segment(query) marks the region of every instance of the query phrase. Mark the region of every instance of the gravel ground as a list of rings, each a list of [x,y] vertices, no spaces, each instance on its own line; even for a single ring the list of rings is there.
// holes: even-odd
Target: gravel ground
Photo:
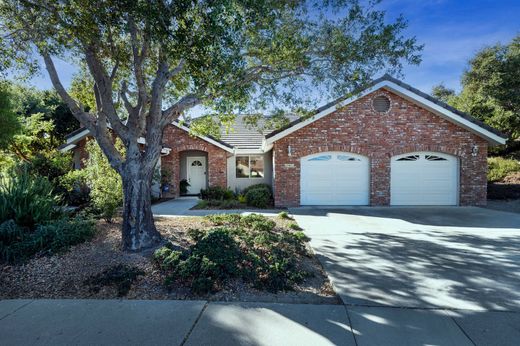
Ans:
[[[118,264],[124,264],[137,267],[145,273],[134,282],[126,298],[131,299],[201,299],[231,301],[245,301],[329,304],[340,303],[339,299],[335,294],[321,266],[315,257],[303,259],[305,268],[315,274],[293,290],[274,294],[256,290],[239,280],[230,283],[220,292],[201,296],[192,294],[187,287],[176,287],[169,291],[163,285],[164,276],[150,260],[151,253],[128,253],[120,250],[120,221],[110,224],[100,221],[98,225],[99,232],[94,240],[73,247],[67,252],[60,255],[37,257],[22,265],[0,265],[0,299],[15,298],[85,298],[108,299],[117,298],[116,287],[107,286],[94,293],[85,282],[88,278]],[[201,217],[191,217],[187,218],[156,218],[156,226],[163,236],[184,247],[188,246],[189,242],[185,232],[191,228],[205,228],[209,226]],[[282,224],[287,221],[276,219],[277,223]]]

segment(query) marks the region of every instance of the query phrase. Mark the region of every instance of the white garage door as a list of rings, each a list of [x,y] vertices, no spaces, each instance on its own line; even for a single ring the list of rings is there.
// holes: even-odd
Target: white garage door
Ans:
[[[327,152],[305,157],[301,159],[301,180],[300,178],[301,205],[368,205],[369,201],[369,161],[366,157],[354,154],[341,152]]]
[[[392,157],[391,162],[391,205],[457,205],[458,201],[458,159],[453,156],[441,153],[431,152],[414,152]]]

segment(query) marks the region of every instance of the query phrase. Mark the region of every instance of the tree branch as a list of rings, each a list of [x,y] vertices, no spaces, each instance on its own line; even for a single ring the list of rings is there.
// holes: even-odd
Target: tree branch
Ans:
[[[84,111],[68,93],[63,86],[57,72],[53,61],[51,57],[48,52],[41,50],[40,49],[40,53],[44,60],[45,65],[52,83],[57,92],[69,108],[74,116],[79,120],[81,124],[87,127],[91,132],[95,132],[95,123],[96,121],[94,116]]]

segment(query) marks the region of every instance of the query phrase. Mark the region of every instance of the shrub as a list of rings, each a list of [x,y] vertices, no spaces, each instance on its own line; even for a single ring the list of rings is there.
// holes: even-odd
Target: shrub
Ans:
[[[294,223],[290,223],[289,226],[289,228],[296,231],[300,231],[302,230],[300,226],[296,223],[292,222]]]
[[[90,286],[90,292],[98,293],[103,286],[115,286],[118,293],[118,297],[123,297],[127,295],[134,281],[140,276],[145,274],[143,271],[136,267],[122,264],[118,264],[107,269],[102,272],[91,277],[85,281],[85,284]]]
[[[122,206],[123,200],[122,182],[121,177],[110,165],[107,159],[95,141],[91,140],[87,142],[86,149],[89,155],[85,169],[86,178],[90,188],[90,195],[93,207],[107,222],[111,222],[116,213],[118,208]],[[120,140],[116,140],[116,147],[120,152],[124,152],[124,146]]]
[[[212,223],[214,225],[220,226],[225,225],[238,225],[240,222],[242,217],[238,214],[212,214],[214,215],[209,215],[205,216],[205,219]]]
[[[67,249],[71,246],[81,243],[92,238],[95,233],[95,228],[92,220],[80,218],[81,217],[70,219],[64,218],[38,225],[33,232],[28,228],[17,226],[13,219],[0,224],[0,252],[2,260],[10,263],[23,261],[33,256],[38,253],[47,254],[52,254],[61,252]]]
[[[300,262],[297,257],[308,254],[303,241],[307,238],[300,232],[293,233],[285,229],[277,229],[274,221],[262,215],[254,214],[243,216],[235,214],[211,215],[205,218],[213,224],[221,227],[208,230],[189,230],[189,236],[197,242],[185,251],[175,251],[172,246],[165,246],[155,252],[154,259],[167,274],[166,284],[168,285],[176,281],[182,282],[190,286],[194,292],[203,293],[220,288],[225,281],[230,278],[240,277],[258,288],[275,292],[284,289],[290,289],[296,283],[300,282],[306,277],[307,273],[299,268]]]
[[[212,186],[214,187],[209,187],[206,189],[202,189],[201,192],[201,198],[204,200],[229,200],[234,199],[235,196],[233,192],[229,189],[218,186]]]
[[[249,189],[245,194],[247,205],[252,206],[258,208],[265,208],[272,205],[272,194],[270,190],[264,186],[260,186],[253,189]]]
[[[271,186],[267,184],[263,183],[259,183],[261,184],[257,184],[251,185],[247,187],[242,190],[242,194],[245,195],[251,190],[257,189],[261,188],[266,189],[270,192],[272,192]]]
[[[494,182],[499,181],[506,177],[508,174],[520,171],[520,162],[516,160],[511,159],[507,159],[500,157],[493,157],[488,159],[488,169],[487,178],[489,182]]]
[[[199,239],[185,254],[175,251],[167,247],[163,247],[157,250],[154,254],[154,258],[159,264],[162,269],[167,269],[171,270],[169,282],[178,279],[189,283],[194,292],[199,293],[205,293],[211,291],[218,284],[227,278],[236,276],[239,270],[239,264],[242,260],[243,256],[237,243],[230,234],[230,230],[223,228],[218,228],[210,231]]]
[[[6,176],[0,177],[0,223],[5,221],[11,219],[18,225],[22,227],[27,227],[31,229],[37,224],[49,221],[57,215],[57,206],[60,200],[53,192],[54,187],[46,178],[30,174],[25,167],[20,169],[13,169],[8,172]]]
[[[290,220],[292,219],[289,215],[287,211],[283,211],[278,214],[278,217],[282,219],[286,219]]]

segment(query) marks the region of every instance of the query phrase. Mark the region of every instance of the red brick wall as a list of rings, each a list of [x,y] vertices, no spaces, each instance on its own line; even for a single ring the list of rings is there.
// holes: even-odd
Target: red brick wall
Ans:
[[[207,152],[208,156],[207,168],[208,180],[209,186],[217,186],[227,187],[227,171],[226,167],[227,163],[227,152],[224,150],[204,140],[191,136],[185,131],[173,125],[169,125],[163,132],[163,143],[172,150],[169,155],[162,156],[161,161],[161,165],[162,169],[169,169],[172,173],[171,186],[176,195],[179,195],[179,184],[180,166],[179,153],[188,150],[198,150]]]
[[[415,151],[430,151],[441,152],[458,156],[460,163],[460,193],[459,200],[461,205],[486,205],[487,141],[460,127],[386,90],[378,90],[333,113],[326,116],[308,125],[275,142],[273,150],[275,163],[275,205],[280,206],[298,206],[300,199],[300,158],[312,154],[328,151],[341,151],[355,153],[367,156],[370,160],[370,205],[390,205],[390,160],[392,156]],[[383,93],[391,99],[391,109],[386,113],[381,114],[372,110],[372,98]],[[477,156],[472,156],[473,145],[478,147]],[[288,144],[292,149],[292,155],[288,156]]]

